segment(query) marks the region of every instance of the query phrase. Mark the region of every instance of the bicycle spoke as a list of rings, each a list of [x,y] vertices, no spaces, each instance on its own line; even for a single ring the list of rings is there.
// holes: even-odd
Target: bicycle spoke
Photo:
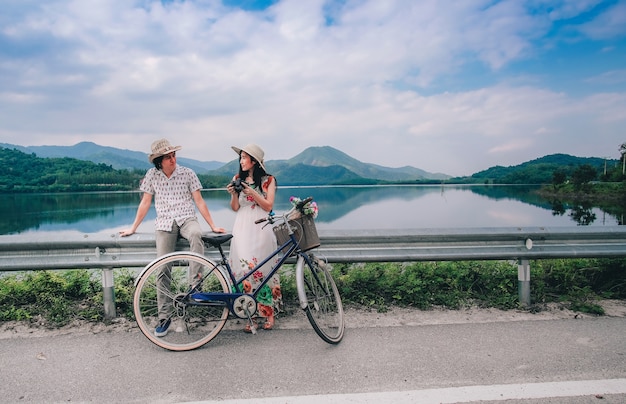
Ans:
[[[189,350],[197,348],[214,338],[222,330],[228,316],[228,308],[223,305],[198,302],[193,301],[190,294],[191,286],[197,284],[199,272],[203,278],[201,285],[202,292],[228,292],[228,284],[222,275],[210,261],[188,253],[180,253],[167,256],[160,260],[155,260],[143,274],[139,281],[135,292],[134,307],[136,319],[141,330],[153,343],[170,350]],[[168,323],[164,329],[156,330],[161,321]]]
[[[329,343],[335,344],[341,341],[343,337],[345,327],[342,303],[337,289],[333,279],[325,264],[310,254],[311,260],[303,262],[302,275],[302,284],[305,291],[307,302],[305,310],[308,318],[316,333],[324,340]]]

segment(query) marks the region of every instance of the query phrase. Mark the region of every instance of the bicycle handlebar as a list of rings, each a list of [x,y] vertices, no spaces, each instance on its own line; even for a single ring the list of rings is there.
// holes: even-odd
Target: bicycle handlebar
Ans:
[[[301,210],[305,205],[313,200],[313,197],[310,196],[301,201],[297,204],[296,203],[296,208],[299,210]]]
[[[299,202],[288,211],[279,216],[285,218],[285,223],[287,217],[296,209],[302,212],[302,208],[307,204],[313,200],[312,195]],[[259,219],[255,220],[254,224],[259,224],[268,221],[272,224],[275,217],[275,213],[271,210],[266,217]]]

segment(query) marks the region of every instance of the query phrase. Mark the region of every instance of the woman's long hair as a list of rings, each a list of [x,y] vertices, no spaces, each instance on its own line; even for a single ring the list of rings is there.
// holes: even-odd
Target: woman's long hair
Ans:
[[[261,166],[259,162],[255,158],[250,155],[250,159],[256,163],[253,170],[253,180],[254,184],[258,189],[262,190],[262,177],[269,175]],[[240,163],[239,167],[239,171],[238,175],[241,180],[245,180],[248,175],[248,171],[243,171]]]

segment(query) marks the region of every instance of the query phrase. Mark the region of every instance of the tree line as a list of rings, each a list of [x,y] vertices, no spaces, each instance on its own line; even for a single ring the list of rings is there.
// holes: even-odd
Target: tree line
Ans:
[[[553,184],[555,175],[564,182],[571,180],[583,180],[587,182],[597,181],[614,182],[621,182],[626,178],[622,171],[622,165],[619,161],[599,158],[584,158],[561,154],[554,154],[511,167],[495,166],[467,177],[464,182],[503,184]]]
[[[114,169],[109,165],[71,158],[39,158],[34,153],[28,154],[15,149],[0,148],[0,163],[4,169],[0,173],[0,192],[7,193],[50,192],[122,191],[138,190],[141,179],[145,174],[145,170]],[[198,175],[203,187],[208,188],[223,187],[228,182],[228,178],[222,176]]]
[[[146,171],[142,169],[115,169],[109,165],[71,158],[42,158],[14,149],[0,148],[0,161],[4,169],[0,174],[0,192],[11,193],[34,192],[120,191],[130,191],[139,189],[139,184]],[[598,158],[583,158],[562,154],[554,154],[511,167],[495,166],[467,177],[454,178],[442,182],[451,184],[468,183],[501,184],[551,184],[555,191],[560,191],[572,184],[577,192],[587,192],[592,183],[597,181],[622,183],[626,180],[625,169],[626,146],[620,152],[624,151],[620,160],[610,160]],[[225,186],[231,178],[222,174],[197,174],[204,188],[220,188]],[[383,181],[370,180],[355,176],[348,178],[344,178],[345,185],[383,183]],[[327,171],[325,173],[328,181],[341,173]],[[305,176],[310,182],[316,179]],[[393,182],[384,181],[388,184]]]

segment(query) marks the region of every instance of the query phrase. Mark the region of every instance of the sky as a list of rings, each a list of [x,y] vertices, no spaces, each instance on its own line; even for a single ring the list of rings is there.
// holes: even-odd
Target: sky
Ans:
[[[229,162],[237,157],[231,147],[255,143],[264,148],[266,160],[290,159],[310,146],[331,146],[363,162],[389,167],[411,166],[435,173],[464,176],[498,165],[510,166],[555,153],[618,159],[620,145],[626,142],[626,0],[264,0],[0,0],[0,142],[24,146],[71,145],[85,141],[149,154],[152,141],[163,138],[183,147],[178,155],[199,160]]]

